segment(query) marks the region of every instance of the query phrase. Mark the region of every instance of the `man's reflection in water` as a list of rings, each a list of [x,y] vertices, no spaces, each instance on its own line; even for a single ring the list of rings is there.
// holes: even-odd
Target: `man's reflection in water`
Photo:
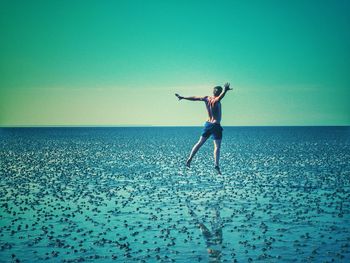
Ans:
[[[221,262],[222,246],[223,239],[222,230],[223,224],[221,219],[219,210],[219,206],[217,204],[214,208],[213,206],[214,212],[214,216],[212,221],[211,222],[211,226],[212,230],[210,231],[204,224],[204,223],[199,220],[199,218],[194,212],[189,203],[187,203],[190,215],[195,219],[196,223],[199,227],[205,239],[207,249],[209,256],[209,262]]]

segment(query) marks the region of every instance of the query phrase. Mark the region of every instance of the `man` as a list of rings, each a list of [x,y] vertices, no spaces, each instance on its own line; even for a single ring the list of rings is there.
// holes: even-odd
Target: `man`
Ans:
[[[192,160],[194,156],[200,148],[211,135],[214,141],[214,152],[215,168],[220,175],[221,173],[219,166],[220,149],[221,145],[222,135],[222,131],[223,129],[220,124],[221,120],[221,100],[225,95],[227,91],[232,90],[229,83],[226,83],[223,90],[221,86],[215,86],[213,92],[213,96],[198,97],[194,96],[190,97],[185,97],[175,94],[176,97],[180,100],[184,99],[192,101],[204,101],[205,103],[208,114],[208,119],[205,123],[203,131],[201,136],[198,142],[194,146],[186,163],[186,166],[189,167]]]

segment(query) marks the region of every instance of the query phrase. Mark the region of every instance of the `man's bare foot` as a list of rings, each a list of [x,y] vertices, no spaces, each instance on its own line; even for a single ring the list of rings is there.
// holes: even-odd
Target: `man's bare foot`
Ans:
[[[190,168],[190,166],[191,160],[189,158],[186,163],[186,167]]]
[[[221,172],[219,166],[216,166],[214,167],[216,171],[217,171],[220,176],[221,174]]]

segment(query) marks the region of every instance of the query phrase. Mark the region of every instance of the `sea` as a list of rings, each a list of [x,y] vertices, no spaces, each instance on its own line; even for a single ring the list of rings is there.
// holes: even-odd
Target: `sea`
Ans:
[[[193,146],[198,140],[202,131],[202,127],[65,127],[37,128],[0,128],[0,262],[350,262],[350,127],[224,127],[220,158],[221,176],[214,170],[213,141],[210,137],[194,158],[190,168],[185,166],[186,160]]]

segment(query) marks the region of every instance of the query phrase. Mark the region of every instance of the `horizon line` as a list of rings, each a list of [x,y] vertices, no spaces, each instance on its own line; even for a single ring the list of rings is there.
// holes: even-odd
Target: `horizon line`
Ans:
[[[183,127],[202,127],[202,125],[3,125],[5,126],[0,125],[0,128],[147,128],[145,127],[154,128],[160,128],[165,127],[163,128],[170,127],[168,128]],[[221,125],[224,127],[350,127],[350,125],[330,125],[324,124],[326,125]]]

